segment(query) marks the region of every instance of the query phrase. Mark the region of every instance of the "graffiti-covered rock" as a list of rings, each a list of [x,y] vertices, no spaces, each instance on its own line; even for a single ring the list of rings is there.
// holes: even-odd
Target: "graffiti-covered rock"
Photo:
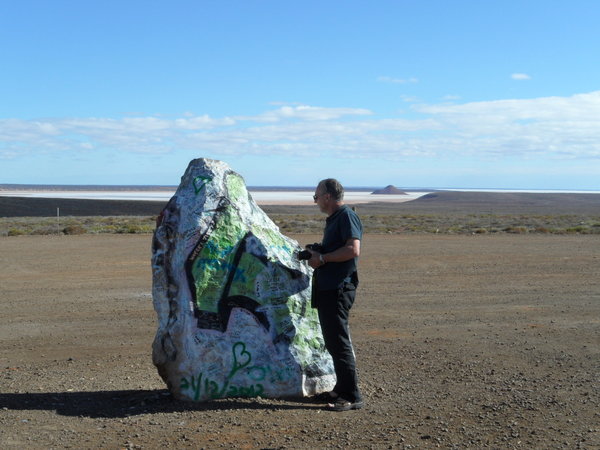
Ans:
[[[153,361],[174,397],[196,401],[227,397],[254,397],[306,396],[331,389],[336,382],[332,362],[324,347],[316,311],[310,307],[311,269],[296,257],[300,248],[298,243],[281,234],[278,228],[256,204],[248,192],[243,178],[221,161],[197,159],[190,163],[176,192],[159,217],[153,241],[152,258],[154,307],[158,317],[158,329],[153,344]]]

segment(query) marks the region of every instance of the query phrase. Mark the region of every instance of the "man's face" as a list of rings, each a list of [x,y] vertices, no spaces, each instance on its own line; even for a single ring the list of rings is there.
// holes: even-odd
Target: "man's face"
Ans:
[[[320,184],[316,189],[313,198],[315,203],[318,205],[321,212],[326,212],[326,207],[330,194],[325,192],[325,189]]]

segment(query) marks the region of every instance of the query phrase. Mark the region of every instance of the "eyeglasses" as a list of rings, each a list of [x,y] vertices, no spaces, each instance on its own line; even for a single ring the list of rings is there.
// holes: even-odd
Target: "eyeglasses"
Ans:
[[[323,196],[324,195],[328,194],[328,192],[325,192],[325,193],[313,195],[314,202],[315,201],[317,201],[319,197]]]

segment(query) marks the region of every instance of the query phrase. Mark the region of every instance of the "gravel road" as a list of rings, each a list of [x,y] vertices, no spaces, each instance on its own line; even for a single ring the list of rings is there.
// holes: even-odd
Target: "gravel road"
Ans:
[[[0,447],[5,448],[461,448],[600,448],[600,240],[599,236],[512,235],[453,236],[419,235],[366,235],[360,265],[361,283],[351,322],[366,408],[344,413],[327,412],[309,399],[227,399],[198,404],[172,401],[150,360],[156,321],[151,299],[150,235],[85,235],[81,236],[36,236],[0,238],[0,304],[2,312],[0,327]],[[314,242],[319,236],[294,235],[302,244]]]

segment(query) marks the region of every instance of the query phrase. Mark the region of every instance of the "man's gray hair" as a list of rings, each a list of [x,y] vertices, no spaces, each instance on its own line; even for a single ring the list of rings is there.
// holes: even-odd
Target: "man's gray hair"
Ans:
[[[338,201],[342,201],[344,197],[344,188],[338,180],[332,178],[328,178],[321,181],[319,184],[324,188],[325,192],[330,194],[334,200]]]

